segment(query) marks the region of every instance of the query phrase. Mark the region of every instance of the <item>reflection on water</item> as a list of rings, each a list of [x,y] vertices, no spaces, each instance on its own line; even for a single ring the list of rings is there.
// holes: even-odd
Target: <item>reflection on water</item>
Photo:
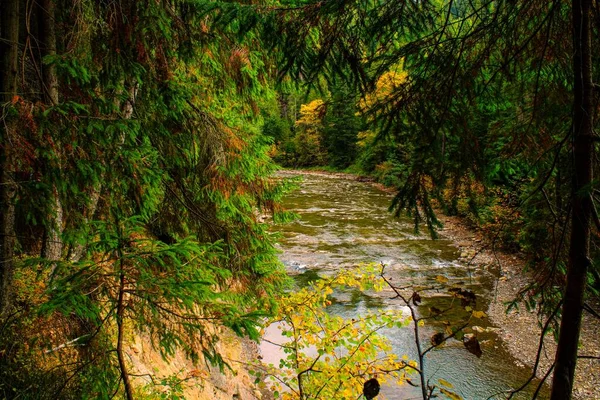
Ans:
[[[444,286],[467,288],[478,295],[477,310],[485,310],[491,297],[495,273],[485,268],[468,268],[459,262],[459,252],[450,240],[431,240],[428,236],[416,234],[411,220],[393,218],[388,211],[391,196],[367,184],[321,175],[305,175],[299,190],[289,195],[284,206],[300,215],[297,221],[275,227],[282,235],[279,245],[282,252],[280,258],[301,287],[322,275],[329,275],[342,268],[368,262],[378,262],[386,264],[386,274],[399,286],[414,285],[424,287],[433,286],[440,287],[439,275],[448,279]],[[451,339],[441,347],[427,354],[425,368],[427,378],[434,382],[441,378],[451,383],[454,391],[466,399],[484,399],[520,384],[529,376],[530,371],[516,366],[515,361],[507,351],[487,319],[473,319],[482,346],[483,355],[480,359],[467,351],[460,340]],[[344,293],[334,293],[330,312],[351,318],[372,309],[401,308],[402,304],[388,291],[365,294],[355,290]],[[395,352],[416,359],[415,339],[412,328],[390,329],[384,332],[391,341]],[[443,290],[428,292],[417,312],[427,316],[430,308],[446,309],[453,299]],[[420,389],[405,385],[381,388],[387,399],[420,398]],[[429,344],[429,337],[443,329],[442,317],[428,321],[422,329],[422,343]],[[280,356],[271,345],[264,343],[261,347],[265,358],[276,365]],[[444,315],[443,320],[458,323],[464,316],[464,310],[455,307],[451,313]],[[271,341],[278,342],[277,329],[270,326],[265,335]],[[534,387],[529,391],[513,397],[519,399],[531,398]],[[547,390],[543,390],[540,399],[548,398]],[[465,331],[473,332],[471,326]]]

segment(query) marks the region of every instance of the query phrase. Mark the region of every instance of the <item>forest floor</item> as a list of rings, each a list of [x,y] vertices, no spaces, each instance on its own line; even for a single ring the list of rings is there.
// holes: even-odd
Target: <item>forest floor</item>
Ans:
[[[478,266],[493,266],[501,272],[495,283],[494,294],[488,309],[488,314],[492,324],[498,327],[500,336],[517,362],[533,369],[539,347],[543,321],[540,323],[536,312],[527,311],[523,305],[506,313],[507,303],[513,301],[524,287],[534,279],[530,274],[524,271],[526,260],[521,254],[513,254],[494,248],[492,241],[480,230],[476,229],[462,218],[445,216],[440,212],[438,217],[445,227],[439,231],[442,237],[452,240],[460,249],[463,262]],[[580,356],[590,356],[595,358],[579,358],[577,365],[574,390],[576,400],[600,400],[600,336],[600,320],[584,312],[579,351]],[[556,349],[556,345],[552,334],[548,334],[544,339],[536,376],[541,380],[552,365]],[[394,190],[377,183],[372,178],[360,177],[351,174],[319,171],[300,171],[304,174],[326,175],[346,179],[368,182],[386,192],[394,194]],[[550,374],[547,378],[549,385],[552,378]]]

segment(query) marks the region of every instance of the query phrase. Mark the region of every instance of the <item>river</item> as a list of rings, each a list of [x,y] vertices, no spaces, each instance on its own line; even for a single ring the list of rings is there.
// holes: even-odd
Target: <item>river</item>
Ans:
[[[338,269],[366,262],[377,262],[386,264],[386,274],[399,285],[440,286],[440,276],[444,276],[443,283],[446,287],[459,287],[473,291],[477,296],[477,309],[486,310],[493,296],[497,270],[466,266],[461,262],[458,248],[452,241],[444,239],[432,240],[427,234],[415,234],[412,220],[408,218],[394,218],[388,211],[392,196],[368,184],[324,174],[305,174],[298,190],[286,196],[284,207],[297,213],[299,217],[296,221],[275,227],[283,235],[278,245],[281,250],[280,258],[300,286],[319,276],[331,275]],[[465,399],[486,399],[521,383],[529,376],[530,370],[519,366],[507,350],[488,320],[484,318],[472,322],[486,331],[477,334],[484,354],[479,358],[467,351],[461,341],[452,339],[426,356],[425,369],[427,377],[435,381],[441,378],[451,383],[454,391]],[[337,294],[329,312],[351,318],[369,309],[394,307],[401,308],[403,304],[389,296],[355,292]],[[396,353],[416,359],[415,341],[412,328],[385,331]],[[382,387],[382,395],[391,400],[420,399],[420,389],[404,386]],[[440,290],[425,294],[417,312],[424,313],[431,307],[442,308],[451,301],[446,291]],[[273,346],[263,341],[261,348],[265,362],[277,364],[281,355]],[[421,340],[427,345],[432,334],[443,329],[440,322],[430,321],[422,330]],[[529,399],[536,385],[532,389],[512,397],[518,399]],[[266,335],[270,341],[279,341],[273,328],[266,330]],[[548,398],[547,388],[543,388],[538,399]],[[452,322],[457,315],[450,314],[443,318]],[[284,176],[296,174],[285,171]]]

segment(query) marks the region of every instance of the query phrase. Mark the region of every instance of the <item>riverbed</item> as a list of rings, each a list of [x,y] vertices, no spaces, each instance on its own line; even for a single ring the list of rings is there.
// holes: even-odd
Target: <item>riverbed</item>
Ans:
[[[437,289],[425,292],[417,312],[426,315],[432,307],[442,309],[453,300],[445,289],[457,287],[472,291],[477,295],[477,310],[487,310],[499,271],[492,266],[486,267],[469,266],[462,262],[460,250],[451,239],[432,240],[426,233],[416,234],[413,221],[408,218],[394,218],[388,211],[391,195],[369,184],[322,174],[305,174],[299,188],[285,198],[284,207],[299,214],[296,221],[275,227],[281,234],[279,245],[281,252],[280,258],[300,286],[317,277],[334,274],[337,270],[362,263],[376,262],[386,265],[386,275],[400,286],[433,287]],[[425,361],[426,376],[433,381],[442,379],[451,383],[456,393],[467,399],[504,398],[500,393],[517,386],[530,375],[530,370],[518,364],[496,332],[497,328],[486,318],[474,320],[464,331],[468,333],[477,333],[484,354],[479,358],[469,352],[459,340],[451,339],[443,346],[428,354]],[[402,308],[402,304],[387,293],[380,294],[351,292],[337,294],[329,312],[349,318],[372,309]],[[411,328],[387,330],[385,335],[391,340],[394,352],[416,358],[415,339]],[[382,397],[393,400],[419,398],[420,389],[404,385],[382,387]],[[421,332],[421,341],[428,344],[432,334],[444,329],[440,319],[428,322]],[[273,346],[263,343],[261,349],[265,362],[277,365],[280,355]],[[458,310],[445,316],[444,320],[457,324],[461,316]],[[535,385],[513,398],[530,398]],[[547,388],[543,387],[538,399],[548,398]],[[269,341],[278,341],[278,337],[270,336]],[[274,329],[268,330],[266,335],[273,335]]]

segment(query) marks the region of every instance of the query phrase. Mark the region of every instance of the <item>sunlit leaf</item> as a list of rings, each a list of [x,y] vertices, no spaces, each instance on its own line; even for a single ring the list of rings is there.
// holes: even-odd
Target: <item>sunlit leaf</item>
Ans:
[[[463,398],[459,395],[455,393],[443,388],[439,388],[441,393],[448,397],[449,399],[454,400],[463,400]]]
[[[453,387],[453,385],[451,383],[444,379],[440,378],[441,379],[438,379],[439,384],[448,388],[452,389]]]

